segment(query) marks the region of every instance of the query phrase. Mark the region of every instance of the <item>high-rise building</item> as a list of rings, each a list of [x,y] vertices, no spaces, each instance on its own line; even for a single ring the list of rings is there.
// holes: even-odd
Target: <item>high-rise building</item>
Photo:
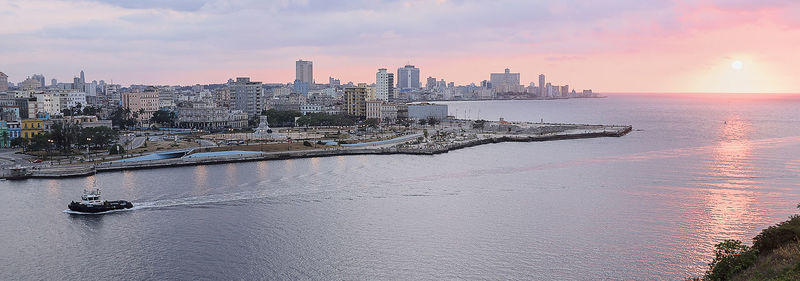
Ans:
[[[314,85],[313,74],[313,63],[310,61],[305,61],[301,60],[296,61],[296,80],[298,80],[306,83],[309,85]]]
[[[397,73],[397,89],[420,89],[420,70],[413,65],[407,65],[402,68],[398,68]]]
[[[511,73],[510,69],[506,68],[504,73],[490,73],[490,82],[495,91],[500,93],[503,92],[519,92],[520,84],[520,73]]]
[[[8,77],[5,73],[1,72],[0,73],[0,91],[7,91],[8,89]]]
[[[249,77],[237,77],[235,82],[229,82],[230,94],[232,101],[232,105],[235,110],[240,110],[251,116],[259,115],[264,108],[265,99],[262,84],[261,82],[251,82]]]
[[[31,79],[35,80],[39,82],[39,86],[36,88],[40,87],[44,87],[46,86],[45,77],[41,74],[35,74],[31,76]]]
[[[58,82],[57,83],[57,79],[53,78],[52,80],[51,78],[51,86],[57,86]]]
[[[366,117],[366,101],[367,89],[366,84],[360,84],[356,87],[345,87],[345,94],[346,110],[347,114],[359,117]]]
[[[547,82],[545,87],[545,94],[542,96],[549,97],[553,97],[554,95],[554,89],[553,85],[549,82]]]
[[[546,89],[545,84],[546,86],[545,76],[544,74],[540,74],[538,77],[539,92],[539,96],[544,97],[546,94]]]
[[[425,85],[426,89],[432,89],[436,87],[437,82],[436,78],[432,77],[428,77]]]
[[[375,99],[383,101],[394,101],[394,74],[387,72],[387,69],[381,67],[376,74],[376,88]]]
[[[77,89],[85,92],[86,87],[85,85],[86,81],[85,79],[84,72],[85,71],[81,70],[80,75],[80,83],[79,87],[81,88],[75,88]]]
[[[77,90],[82,91],[82,87],[81,85],[83,84],[80,77],[75,77],[73,78],[73,82],[72,89],[73,89]]]

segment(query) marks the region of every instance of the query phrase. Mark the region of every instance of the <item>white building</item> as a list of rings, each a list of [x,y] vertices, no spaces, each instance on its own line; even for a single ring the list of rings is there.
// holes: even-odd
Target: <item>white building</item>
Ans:
[[[306,115],[310,113],[318,113],[322,111],[322,107],[321,105],[311,104],[303,104],[301,105],[300,106],[300,112],[304,115]]]
[[[386,68],[381,68],[376,74],[375,99],[383,101],[394,101],[394,73],[388,73]]]
[[[77,108],[78,106],[85,107],[87,106],[87,94],[83,92],[69,92],[65,93],[60,93],[60,110],[73,108]]]
[[[36,118],[38,113],[46,113],[52,116],[60,114],[61,110],[61,100],[59,94],[47,93],[40,93],[32,95],[36,101],[28,101],[28,118]]]
[[[375,100],[371,101],[367,101],[366,104],[366,118],[369,119],[380,119],[381,115],[380,112],[383,101],[378,100]]]

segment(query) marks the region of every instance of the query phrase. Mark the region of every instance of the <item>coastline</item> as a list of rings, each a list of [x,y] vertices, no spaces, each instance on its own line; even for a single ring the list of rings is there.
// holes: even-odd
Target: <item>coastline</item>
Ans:
[[[487,144],[507,142],[535,142],[590,138],[605,137],[621,137],[632,131],[632,126],[614,126],[596,125],[594,130],[564,131],[542,134],[482,134],[474,139],[455,141],[451,141],[447,144],[421,148],[409,148],[396,145],[389,147],[330,148],[279,152],[265,152],[254,154],[234,154],[203,157],[163,159],[126,162],[107,162],[96,164],[81,164],[68,166],[38,167],[31,168],[26,175],[13,177],[8,169],[2,171],[2,177],[8,179],[47,178],[59,178],[89,176],[96,173],[126,170],[151,169],[184,166],[190,166],[241,162],[282,160],[304,158],[358,155],[392,155],[396,154],[415,155],[434,155],[471,147]]]

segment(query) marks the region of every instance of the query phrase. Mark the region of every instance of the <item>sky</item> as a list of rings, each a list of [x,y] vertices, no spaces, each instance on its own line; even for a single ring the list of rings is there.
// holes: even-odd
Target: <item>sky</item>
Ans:
[[[568,84],[574,89],[592,89],[598,92],[697,92],[800,93],[800,0],[551,0],[544,1],[468,0],[175,0],[95,0],[37,1],[0,0],[0,70],[16,83],[35,73],[67,83],[83,69],[88,80],[102,80],[122,84],[185,85],[227,82],[228,78],[247,76],[266,83],[287,83],[294,80],[295,60],[302,59],[314,62],[314,80],[325,84],[330,76],[346,81],[373,83],[378,68],[396,69],[410,63],[420,68],[422,82],[429,76],[460,84],[478,83],[489,78],[489,73],[510,69],[521,74],[522,83],[538,82],[537,74],[544,73],[552,84]]]

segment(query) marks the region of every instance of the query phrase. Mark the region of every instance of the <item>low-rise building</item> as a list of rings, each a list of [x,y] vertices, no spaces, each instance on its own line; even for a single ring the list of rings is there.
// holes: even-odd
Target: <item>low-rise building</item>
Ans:
[[[177,126],[181,128],[186,128],[212,130],[227,128],[235,128],[235,129],[247,127],[248,123],[248,114],[239,110],[231,110],[214,106],[195,104],[191,107],[179,107],[177,110]]]
[[[386,122],[390,123],[396,121],[398,118],[398,109],[396,104],[389,103],[385,103],[381,105],[380,110],[380,118],[382,122]]]
[[[97,116],[91,115],[81,115],[79,116],[67,116],[63,117],[62,121],[69,124],[76,124],[83,128],[103,127],[104,126],[110,128],[114,127],[111,120],[100,120]]]
[[[0,121],[0,148],[5,148],[10,147],[10,142],[11,138],[10,134],[9,129],[5,121]]]
[[[43,120],[39,119],[25,119],[21,121],[21,137],[29,139],[38,134],[42,133],[44,130]]]
[[[366,101],[366,118],[369,119],[380,119],[381,117],[381,106],[383,105],[383,101],[381,100],[373,100],[369,101]]]
[[[14,139],[18,138],[22,136],[21,123],[21,121],[10,121],[6,123],[9,131],[10,139]]]
[[[313,104],[303,104],[298,108],[300,108],[300,112],[304,115],[306,115],[310,113],[318,113],[322,111],[322,107],[321,105]]]
[[[434,119],[442,120],[446,118],[448,114],[448,109],[447,105],[443,104],[421,103],[417,104],[408,104],[408,114],[409,118],[418,120],[421,119],[436,118]]]

